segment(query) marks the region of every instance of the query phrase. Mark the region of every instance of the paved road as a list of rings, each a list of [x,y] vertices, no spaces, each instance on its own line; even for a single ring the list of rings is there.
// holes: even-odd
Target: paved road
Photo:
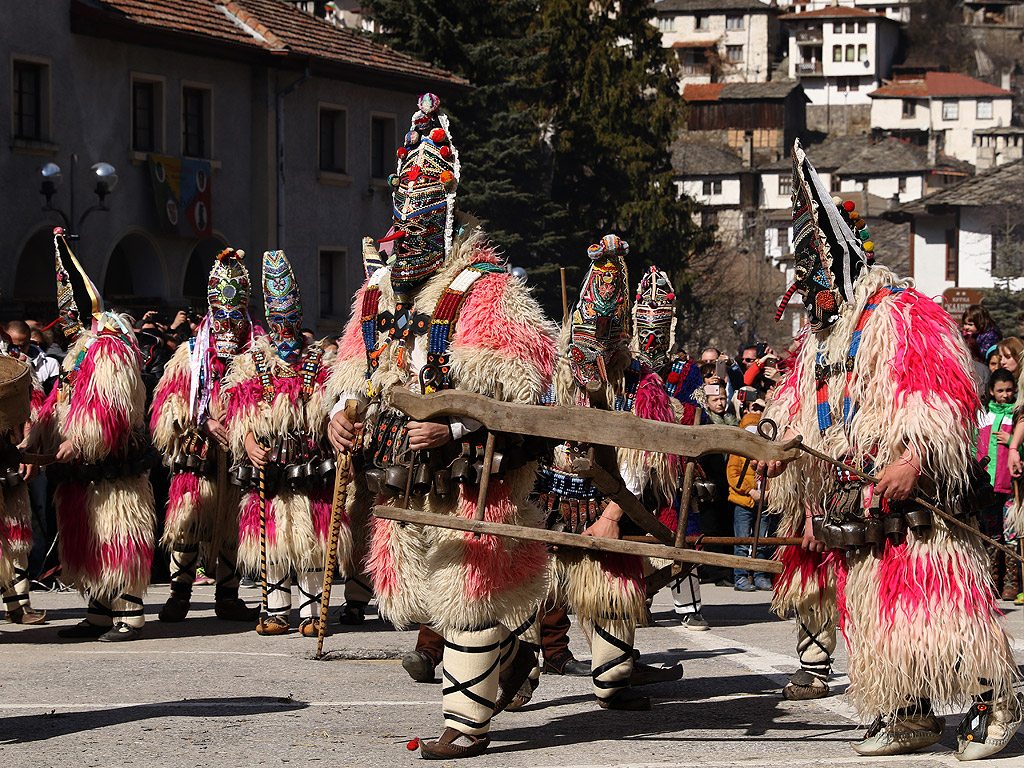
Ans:
[[[189,768],[298,764],[330,765],[334,768],[413,765],[418,758],[405,747],[414,736],[436,736],[440,731],[440,685],[413,683],[400,667],[399,656],[414,645],[415,633],[395,631],[373,617],[358,631],[341,631],[326,640],[332,661],[312,661],[315,642],[297,634],[263,639],[250,629],[214,619],[212,587],[198,587],[188,621],[173,626],[155,620],[167,587],[156,586],[148,596],[145,638],[123,645],[58,641],[55,631],[82,618],[83,603],[76,593],[37,593],[33,604],[50,612],[52,623],[34,628],[0,623],[0,765],[16,768],[155,766]],[[671,766],[717,766],[742,768],[868,765],[872,768],[932,768],[960,764],[952,757],[954,714],[942,743],[910,757],[869,760],[857,757],[846,743],[859,732],[858,720],[839,695],[813,702],[784,702],[778,692],[793,667],[794,626],[769,615],[766,593],[744,594],[707,585],[704,597],[711,631],[699,633],[682,628],[674,621],[666,592],[655,602],[655,625],[638,631],[638,645],[648,663],[683,661],[684,679],[649,687],[655,705],[649,713],[617,713],[597,709],[587,679],[544,676],[532,703],[519,712],[501,714],[494,722],[491,747],[485,755],[461,764],[491,768],[534,766],[667,768]],[[1011,606],[1007,617],[1019,663],[1024,661],[1024,616]],[[988,765],[1024,767],[1024,735]],[[585,638],[574,625],[571,645],[580,658],[588,655]],[[845,688],[845,657],[840,651],[833,691]],[[258,591],[242,591],[251,604],[258,601]]]

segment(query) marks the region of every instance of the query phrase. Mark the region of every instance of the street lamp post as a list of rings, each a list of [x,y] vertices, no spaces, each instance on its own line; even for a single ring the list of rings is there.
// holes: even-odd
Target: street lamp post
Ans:
[[[48,163],[40,170],[41,182],[40,192],[47,200],[42,210],[56,212],[62,219],[70,239],[77,239],[85,219],[95,211],[108,211],[105,201],[106,196],[110,194],[117,185],[118,177],[115,168],[107,162],[99,162],[91,166],[90,173],[95,182],[94,193],[98,196],[99,203],[89,207],[76,219],[76,200],[75,179],[78,161],[77,153],[70,156],[69,185],[70,208],[68,213],[53,205],[53,199],[62,181],[62,170],[56,163]]]

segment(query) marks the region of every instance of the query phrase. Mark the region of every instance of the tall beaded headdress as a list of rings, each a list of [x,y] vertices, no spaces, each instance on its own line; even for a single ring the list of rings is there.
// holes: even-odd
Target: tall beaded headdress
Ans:
[[[669,356],[674,344],[676,323],[674,290],[667,274],[652,265],[641,279],[638,286],[633,309],[633,332],[631,348],[635,357],[656,371],[660,370],[669,360]]]

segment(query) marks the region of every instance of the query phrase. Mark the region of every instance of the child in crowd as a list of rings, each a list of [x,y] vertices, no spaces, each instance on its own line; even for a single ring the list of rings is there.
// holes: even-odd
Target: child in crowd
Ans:
[[[734,536],[739,537],[748,537],[753,535],[757,504],[761,497],[760,479],[755,472],[751,463],[739,455],[729,455],[726,471],[729,487],[729,500],[734,506]],[[743,592],[770,591],[774,588],[770,575],[765,572],[750,572],[743,569],[734,569],[734,589]],[[749,396],[740,400],[743,413],[739,426],[755,433],[764,407],[764,400],[757,397],[756,390],[744,387],[736,395],[743,394],[745,389],[750,389]],[[761,519],[760,532],[761,537],[773,535],[774,521],[766,516]],[[755,557],[763,559],[773,559],[775,547],[759,545]],[[746,557],[750,555],[751,545],[736,544],[734,548],[734,555]]]
[[[1016,392],[1016,380],[1014,375],[1001,367],[990,375],[987,390],[988,400],[987,409],[979,424],[977,447],[977,459],[988,459],[987,469],[997,497],[997,502],[982,512],[983,532],[999,542],[1017,541],[1008,517],[1013,504],[1013,483],[1008,458],[1013,425],[1013,415]],[[1021,590],[1020,568],[1016,562],[992,546],[989,553],[992,565],[992,575],[997,591],[1003,600],[1015,600]]]
[[[1002,339],[1002,335],[992,316],[985,307],[979,304],[972,304],[967,307],[962,316],[962,328],[965,339],[975,339],[981,352],[983,353]]]

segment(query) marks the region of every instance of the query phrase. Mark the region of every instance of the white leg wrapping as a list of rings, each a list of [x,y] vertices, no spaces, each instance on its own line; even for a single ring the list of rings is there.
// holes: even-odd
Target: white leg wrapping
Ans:
[[[798,629],[797,652],[802,669],[823,682],[827,683],[831,670],[832,654],[837,644],[836,624],[816,612],[808,615],[797,614]]]
[[[601,699],[608,699],[629,686],[629,681],[633,666],[633,646],[636,626],[631,622],[615,621],[599,619],[594,623],[592,639],[592,677],[596,695]]]
[[[279,615],[288,619],[291,608],[291,585],[290,570],[284,566],[267,564],[268,613],[270,616]]]
[[[86,618],[90,623],[96,626],[111,627],[113,623],[113,611],[110,603],[90,597],[88,603]]]
[[[373,597],[373,592],[370,583],[370,577],[365,574],[345,578],[344,595],[344,601],[350,603],[368,603]]]
[[[443,711],[446,726],[467,734],[478,736],[487,733],[497,697],[499,669],[499,650],[503,645],[512,648],[507,658],[512,659],[519,641],[500,624],[487,629],[472,631],[450,631],[445,639],[443,662]]]
[[[701,599],[699,579],[694,571],[687,576],[679,579],[672,583],[671,590],[675,611],[678,615],[685,615],[700,612],[702,604]]]
[[[140,628],[144,626],[145,622],[143,601],[140,595],[131,594],[126,592],[114,599],[111,604],[114,623],[123,622],[131,627]]]
[[[177,544],[171,552],[170,563],[170,578],[172,594],[188,599],[191,594],[199,561],[198,547],[188,547],[182,544],[180,549]]]
[[[13,575],[12,580],[9,584],[3,585],[2,594],[5,610],[9,612],[21,608],[29,607],[30,582],[28,572],[28,552],[16,554],[13,558]]]
[[[300,604],[299,608],[300,618],[319,618],[323,589],[323,571],[313,570],[307,570],[299,573],[297,579],[300,598]]]
[[[218,553],[215,576],[217,593],[226,592],[237,595],[239,580],[237,569],[237,545],[232,547],[222,546]]]

